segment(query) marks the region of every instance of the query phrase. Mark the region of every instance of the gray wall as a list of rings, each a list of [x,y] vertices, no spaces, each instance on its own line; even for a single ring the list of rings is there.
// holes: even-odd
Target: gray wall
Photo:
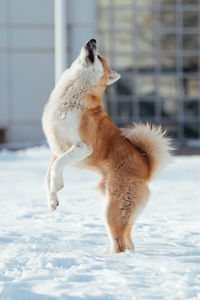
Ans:
[[[0,96],[0,129],[6,128],[6,143],[33,143],[38,144],[42,142],[44,138],[41,126],[41,119],[43,108],[54,86],[54,0],[0,0]],[[95,37],[96,29],[96,0],[66,0],[66,29],[67,43],[66,47],[67,55],[67,63],[66,67],[70,64],[80,51],[80,47],[89,39]]]
[[[43,107],[49,96],[49,94],[54,84],[54,0],[0,0],[0,73],[0,88],[1,92],[0,105],[0,128],[7,128],[7,142],[29,142],[36,143],[40,142],[43,138],[40,121]]]

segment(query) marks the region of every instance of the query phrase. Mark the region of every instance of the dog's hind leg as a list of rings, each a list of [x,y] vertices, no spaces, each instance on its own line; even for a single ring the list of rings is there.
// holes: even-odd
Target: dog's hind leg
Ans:
[[[71,166],[78,163],[86,158],[90,155],[91,155],[93,151],[93,147],[89,146],[82,142],[78,142],[78,143],[73,144],[71,148],[54,161],[52,167],[51,172],[50,185],[50,189],[52,193],[55,193],[64,187],[63,177],[63,173],[64,167]]]
[[[132,228],[140,214],[141,214],[147,204],[150,192],[148,187],[146,183],[139,183],[135,191],[134,199],[134,204],[131,210],[131,216],[130,214],[129,224],[126,228],[125,233],[125,246],[127,250],[134,250],[134,246],[131,238],[131,234]]]
[[[53,162],[56,160],[56,156],[53,154],[52,153],[48,169],[45,176],[45,185],[47,197],[49,209],[52,211],[54,211],[59,204],[56,193],[52,193],[50,189],[50,182],[51,170]]]
[[[132,241],[131,234],[132,229],[133,225],[132,219],[130,219],[130,224],[126,226],[126,228],[124,234],[125,246],[126,250],[131,250],[131,251],[135,250],[135,247]]]
[[[118,184],[117,188],[113,186],[109,189],[108,196],[108,200],[106,209],[106,213],[107,225],[109,233],[111,240],[111,252],[114,253],[124,252],[126,250],[134,250],[134,246],[131,237],[131,233],[132,227],[137,218],[145,206],[147,202],[149,194],[149,190],[146,184],[142,182],[132,180],[131,182],[127,180],[128,184],[124,185],[119,183]]]
[[[125,243],[124,234],[126,226],[123,222],[118,204],[114,199],[109,199],[109,202],[106,209],[106,218],[108,231],[111,243],[111,253],[118,253],[123,252],[126,250]]]

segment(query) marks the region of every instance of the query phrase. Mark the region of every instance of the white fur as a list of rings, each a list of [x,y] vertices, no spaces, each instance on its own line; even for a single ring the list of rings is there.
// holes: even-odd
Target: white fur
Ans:
[[[51,211],[55,210],[57,206],[59,203],[57,197],[57,195],[56,194],[51,192],[50,187],[50,183],[51,167],[51,163],[46,174],[45,179],[45,185],[47,196],[47,197],[49,208]],[[52,160],[53,161],[54,157]]]
[[[88,64],[87,59],[86,61],[87,52],[84,47],[83,47],[78,58],[74,62],[62,75],[60,80],[51,94],[49,101],[46,106],[43,115],[42,121],[43,127],[46,137],[51,149],[55,156],[57,158],[49,169],[46,175],[46,186],[47,196],[50,208],[54,210],[58,204],[56,192],[64,186],[62,173],[65,166],[68,166],[79,162],[84,159],[92,153],[92,148],[83,143],[79,134],[79,113],[84,110],[84,99],[90,87],[97,85],[104,72],[102,65],[95,51],[95,56],[94,63]]]
[[[88,147],[85,143],[81,142],[80,143],[76,143],[66,152],[54,161],[51,171],[51,173],[50,188],[52,193],[56,193],[58,191],[64,186],[63,179],[63,173],[64,167],[71,166],[79,162],[89,156],[93,151],[93,147],[92,146]]]
[[[42,120],[43,124],[43,128],[50,146],[54,153],[59,156],[73,144],[81,141],[78,131],[79,124],[78,115],[84,108],[83,100],[88,92],[88,88],[97,84],[103,74],[103,67],[96,55],[95,60],[93,64],[87,65],[85,61],[86,51],[84,47],[83,47],[78,58],[74,62],[69,69],[64,72],[60,80],[51,94],[50,99],[45,109]],[[57,139],[59,139],[59,144],[57,140]]]
[[[139,147],[142,151],[146,152],[148,158],[150,163],[150,167],[152,172],[151,177],[152,178],[157,174],[159,170],[163,168],[168,160],[172,157],[170,153],[173,149],[171,143],[171,139],[165,136],[166,131],[162,131],[161,127],[149,124],[149,123],[145,124],[141,123],[134,123],[126,128],[122,128],[121,131],[123,136],[130,140],[132,144]]]

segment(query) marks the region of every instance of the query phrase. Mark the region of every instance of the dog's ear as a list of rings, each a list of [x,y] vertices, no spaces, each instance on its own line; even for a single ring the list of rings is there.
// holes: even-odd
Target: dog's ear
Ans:
[[[115,82],[120,79],[121,75],[118,73],[114,71],[110,71],[108,79],[107,85],[111,85],[112,84]]]

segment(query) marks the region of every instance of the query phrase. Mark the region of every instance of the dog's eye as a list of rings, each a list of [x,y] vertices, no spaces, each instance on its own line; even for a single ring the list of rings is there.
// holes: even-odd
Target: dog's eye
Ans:
[[[101,58],[100,55],[97,55],[98,58],[101,62]]]

